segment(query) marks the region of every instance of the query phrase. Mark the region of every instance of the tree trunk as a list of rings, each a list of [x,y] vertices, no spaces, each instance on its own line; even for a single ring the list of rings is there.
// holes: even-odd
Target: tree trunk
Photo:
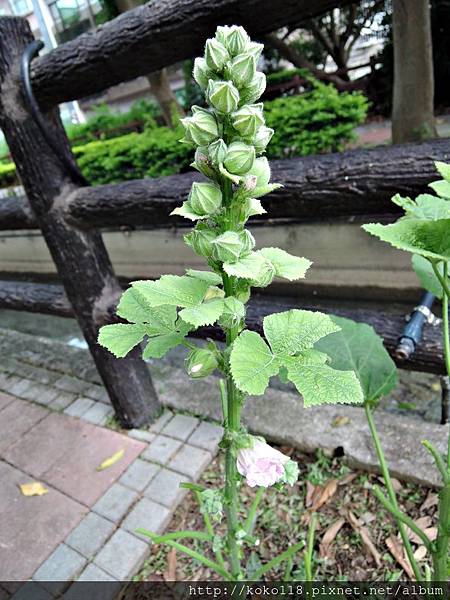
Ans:
[[[430,15],[429,0],[415,0],[412,8],[410,0],[393,0],[394,77],[392,121],[392,135],[394,143],[400,143],[423,140],[437,137],[434,115],[434,82]]]
[[[175,126],[176,115],[185,116],[184,110],[183,110],[171,88],[166,68],[148,74],[148,79],[151,87],[151,91],[159,105],[166,125],[170,127]]]

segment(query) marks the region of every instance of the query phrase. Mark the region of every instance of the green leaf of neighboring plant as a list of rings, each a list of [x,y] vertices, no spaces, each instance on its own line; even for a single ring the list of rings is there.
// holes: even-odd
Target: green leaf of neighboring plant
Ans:
[[[321,353],[308,350],[302,356],[289,358],[286,363],[289,378],[303,397],[305,407],[326,404],[349,403],[361,403],[364,399],[362,389],[356,374],[352,371],[345,371],[335,370],[323,362],[323,357],[317,356]]]
[[[426,221],[407,218],[409,219],[402,219],[390,225],[373,224],[363,225],[363,229],[382,240],[389,243],[396,248],[424,256],[433,259],[446,261],[450,260],[450,219],[439,220],[435,221]]]
[[[191,307],[200,303],[203,299],[210,284],[208,282],[187,276],[163,275],[159,280],[153,281],[137,281],[132,283],[132,287],[151,307],[165,305],[170,305],[184,307]]]
[[[449,182],[450,182],[450,164],[445,163],[440,161],[435,161],[435,166],[438,171],[443,178],[444,179]]]
[[[398,384],[397,369],[384,346],[381,337],[377,335],[372,327],[363,323],[358,323],[348,319],[333,316],[332,319],[341,330],[318,342],[316,348],[326,353],[331,360],[330,366],[340,371],[354,370],[361,384],[365,400],[375,401],[389,393]]]
[[[417,255],[412,255],[412,266],[423,288],[435,295],[437,298],[442,299],[443,293],[442,287],[435,274],[431,263],[424,257]],[[441,262],[438,266],[439,270],[443,277],[443,266]]]
[[[259,279],[262,275],[266,268],[266,259],[257,252],[252,252],[251,254],[233,263],[224,263],[223,268],[228,275],[250,280],[255,279],[255,280]]]
[[[275,357],[268,346],[258,333],[246,330],[241,333],[236,339],[233,344],[230,356],[230,362],[231,372],[236,385],[241,391],[250,394],[259,395],[263,394],[269,382],[270,377],[278,374],[279,366]]]
[[[276,313],[265,317],[263,323],[264,334],[275,354],[280,355],[284,354],[291,355],[296,354],[312,347],[317,341],[331,333],[338,331],[339,327],[334,323],[331,317],[322,313],[295,309],[280,313]]]
[[[191,307],[182,309],[179,313],[180,317],[186,322],[198,327],[215,323],[222,313],[224,309],[224,300],[221,298],[216,298]]]
[[[208,282],[209,285],[222,285],[222,279],[220,275],[211,271],[188,269],[185,274],[189,276],[203,281]]]
[[[439,180],[429,184],[429,187],[433,189],[438,195],[439,196],[448,200],[450,200],[450,184],[448,181],[444,180]]]
[[[292,460],[287,461],[284,466],[285,469],[285,473],[283,477],[283,481],[289,485],[292,486],[297,482],[299,474],[299,468],[297,462]]]
[[[138,344],[142,341],[146,333],[145,325],[137,324],[113,324],[101,327],[98,338],[98,343],[107,349],[118,358],[123,358]]]
[[[246,566],[246,577],[247,581],[255,581],[254,576],[262,567],[261,560],[256,552],[252,551],[247,561]]]
[[[404,218],[408,218],[428,220],[433,220],[450,219],[450,201],[430,194],[420,194],[414,201],[409,198],[403,198],[397,194],[397,195],[392,198],[393,201],[404,209],[406,213]]]
[[[293,281],[304,277],[312,262],[305,258],[294,256],[281,249],[269,247],[259,250],[258,252],[271,261],[275,268],[276,276],[284,278]]]

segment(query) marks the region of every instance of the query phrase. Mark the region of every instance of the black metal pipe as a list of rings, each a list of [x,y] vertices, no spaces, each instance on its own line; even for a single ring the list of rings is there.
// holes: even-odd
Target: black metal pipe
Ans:
[[[395,350],[395,356],[400,360],[407,360],[413,354],[420,342],[422,337],[424,324],[428,321],[432,306],[436,297],[428,291],[423,296],[419,305],[413,311],[398,340],[398,344]]]

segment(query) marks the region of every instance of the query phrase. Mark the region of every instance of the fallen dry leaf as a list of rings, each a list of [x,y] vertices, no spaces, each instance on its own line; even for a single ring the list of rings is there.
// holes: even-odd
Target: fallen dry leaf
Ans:
[[[424,515],[414,521],[417,526],[423,531],[428,538],[432,541],[436,539],[437,533],[437,527],[431,526],[432,520],[429,515]],[[406,531],[408,536],[411,541],[417,544],[421,544],[422,542],[420,538],[406,526]]]
[[[357,473],[349,473],[349,474],[345,476],[338,481],[338,485],[340,486],[347,485],[347,484],[352,482],[358,475]]]
[[[177,560],[176,549],[172,548],[168,553],[167,558],[167,565],[166,569],[164,573],[164,577],[165,581],[176,581],[176,576]]]
[[[332,427],[340,427],[346,425],[350,422],[350,418],[347,416],[338,416],[333,419],[331,423]]]
[[[438,504],[438,495],[434,493],[430,492],[429,492],[428,496],[420,507],[420,509],[419,509],[421,512],[426,510]]]
[[[402,544],[400,540],[393,535],[390,535],[386,540],[386,544],[390,552],[397,562],[403,569],[410,579],[413,579],[414,573],[404,553],[404,549]]]
[[[36,496],[41,496],[47,494],[49,490],[40,482],[33,482],[29,483],[20,485],[20,489],[23,495],[27,497]]]
[[[104,460],[96,470],[101,471],[106,469],[112,466],[118,462],[124,456],[125,450],[121,449],[105,460]]]
[[[377,566],[380,567],[381,565],[381,556],[373,543],[371,539],[368,531],[366,527],[362,526],[356,516],[349,510],[347,513],[347,520],[355,532],[359,534],[364,544],[370,553],[373,557]]]
[[[332,543],[336,537],[342,527],[345,523],[345,518],[340,518],[337,520],[328,527],[323,536],[319,548],[321,558],[326,558],[329,554],[330,548]]]
[[[313,497],[316,489],[316,486],[313,484],[308,480],[306,482],[306,490],[305,507],[307,507],[311,506]]]
[[[414,553],[414,558],[418,561],[420,561],[424,559],[427,553],[427,551],[426,547],[422,545],[417,548]]]
[[[337,483],[338,483],[336,479],[331,479],[323,486],[317,486],[320,488],[319,493],[315,494],[313,500],[311,508],[311,512],[315,512],[330,500],[337,490]]]

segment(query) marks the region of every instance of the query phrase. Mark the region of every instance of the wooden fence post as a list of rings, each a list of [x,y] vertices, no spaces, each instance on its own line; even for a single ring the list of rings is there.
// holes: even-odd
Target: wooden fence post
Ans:
[[[0,126],[4,133],[30,203],[54,261],[77,319],[108,392],[120,423],[126,427],[137,427],[149,421],[159,413],[159,405],[148,371],[137,350],[127,358],[118,360],[97,344],[98,327],[110,319],[111,299],[117,300],[122,291],[115,277],[111,263],[99,232],[76,227],[65,219],[65,209],[68,199],[79,187],[74,178],[46,142],[28,110],[22,94],[20,80],[20,63],[23,51],[34,40],[26,19],[11,17],[0,17]],[[60,154],[75,165],[68,141],[61,123],[58,110],[52,110],[43,113],[45,124],[57,144]]]

